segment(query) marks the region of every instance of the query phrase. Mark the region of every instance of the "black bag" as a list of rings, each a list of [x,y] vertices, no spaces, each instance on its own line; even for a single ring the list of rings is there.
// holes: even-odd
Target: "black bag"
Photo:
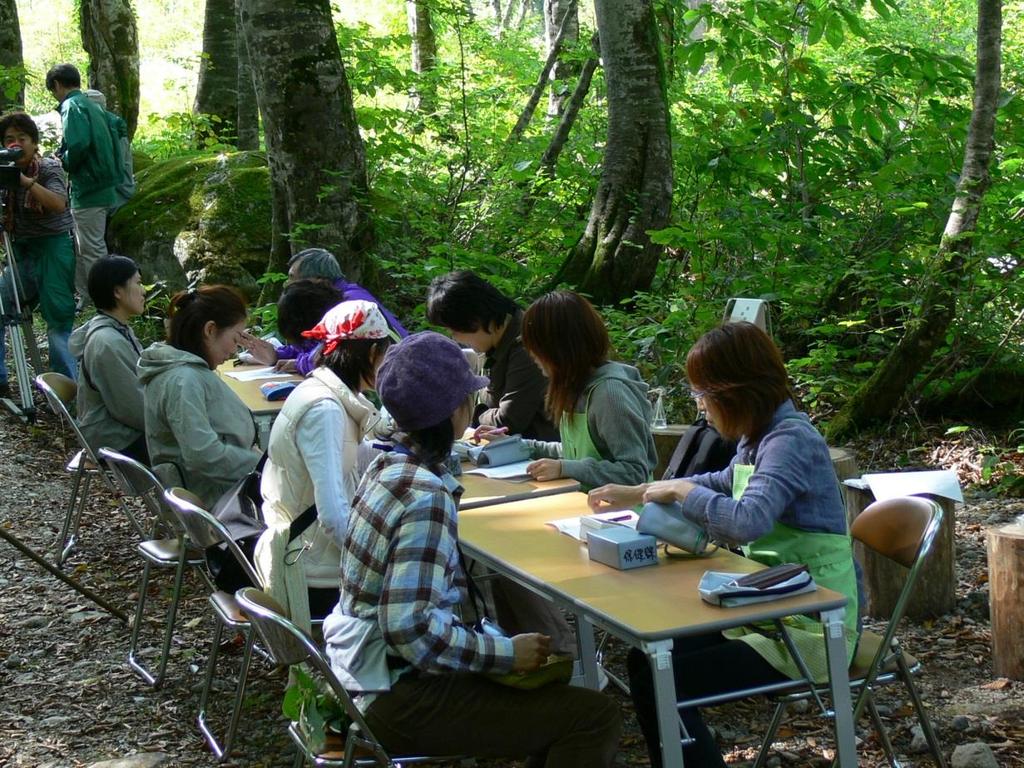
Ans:
[[[238,481],[218,499],[210,511],[228,530],[248,560],[252,562],[257,540],[266,526],[261,517],[262,494],[260,489],[263,469],[268,458],[265,451],[254,469]],[[218,588],[232,594],[242,587],[259,585],[251,584],[240,565],[224,543],[218,543],[206,548],[205,553],[208,569]]]
[[[254,555],[257,541],[267,526],[261,515],[262,500],[261,487],[262,473],[268,454],[264,453],[254,469],[223,494],[211,510],[211,514],[224,524],[250,564],[254,563]],[[260,587],[250,582],[241,565],[223,542],[209,547],[205,551],[208,570],[218,588],[231,594],[244,587]],[[317,508],[312,504],[290,523],[288,543],[298,537],[317,520]]]
[[[207,567],[218,589],[233,594],[238,590],[247,587],[259,587],[259,585],[252,584],[242,567],[225,545],[221,543],[208,547],[205,551]],[[255,547],[260,535],[256,534],[235,541],[250,563],[254,561]]]
[[[714,427],[701,415],[686,431],[680,439],[668,463],[662,479],[670,479],[686,477],[707,472],[719,471],[727,467],[736,454],[736,443],[723,438]]]

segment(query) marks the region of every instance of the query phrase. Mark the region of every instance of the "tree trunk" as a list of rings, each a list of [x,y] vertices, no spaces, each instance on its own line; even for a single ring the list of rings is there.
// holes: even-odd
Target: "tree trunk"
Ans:
[[[554,134],[540,161],[541,172],[550,178],[554,178],[557,161],[574,124],[579,111],[591,85],[593,75],[598,65],[598,57],[594,56],[585,62],[575,89],[571,97],[566,104]],[[599,45],[596,33],[592,42],[595,48]]]
[[[241,23],[239,0],[233,0],[234,20],[236,31],[237,71],[237,146],[239,150],[259,150],[259,112],[254,83],[254,75],[246,42]]]
[[[8,112],[12,107],[24,105],[24,95],[25,75],[18,13],[16,0],[0,0],[0,113]]]
[[[563,43],[566,28],[570,21],[570,11],[560,19],[562,23],[549,49],[545,63],[530,96],[508,138],[507,143],[511,145],[519,141],[536,110],[555,64]]]
[[[90,87],[104,93],[108,110],[118,114],[126,121],[129,139],[133,138],[138,122],[140,94],[138,37],[135,17],[129,0],[80,0],[81,35],[83,46],[89,56],[88,81]]]
[[[358,130],[350,89],[338,46],[328,0],[311,0],[291,6],[288,13],[282,13],[276,0],[240,0],[242,28],[255,73],[255,86],[263,124],[274,203],[274,238],[288,237],[291,253],[313,245],[333,251],[350,280],[360,279],[365,252],[373,240],[372,228],[362,202],[367,189],[364,149]],[[282,272],[284,253],[274,252],[269,267]]]
[[[827,431],[830,440],[845,437],[866,424],[883,419],[894,412],[912,381],[942,342],[954,317],[957,288],[963,279],[967,253],[971,250],[982,198],[990,183],[989,162],[994,144],[994,126],[1000,87],[1001,27],[1001,0],[978,0],[976,72],[974,99],[961,173],[951,211],[931,268],[925,272],[931,276],[917,304],[920,308],[916,317],[907,322],[903,336],[865,384],[861,386],[830,424]]]
[[[518,5],[518,0],[508,0],[507,4],[500,19],[499,28],[499,34],[510,27],[513,21],[513,15]]]
[[[427,0],[406,0],[406,5],[409,35],[411,39],[412,69],[418,76],[431,73],[436,68],[437,52],[437,44],[431,20],[431,15]],[[432,114],[436,106],[435,85],[428,79],[418,78],[411,94],[410,107],[414,110]]]
[[[559,275],[601,303],[618,301],[650,287],[662,248],[652,243],[646,231],[666,226],[671,208],[673,179],[668,110],[652,0],[594,0],[607,91],[608,129],[602,172],[585,231],[562,268]]]
[[[561,31],[561,49],[575,45],[579,37],[579,24],[576,0],[544,0],[545,38],[549,57],[555,48],[555,43]],[[556,60],[550,75],[552,82],[547,113],[549,118],[556,119],[562,114],[569,91],[569,82],[578,75],[579,66],[563,61],[556,50]]]
[[[239,74],[238,47],[234,0],[206,0],[203,36],[203,47],[194,106],[194,113],[210,117],[213,131],[222,142],[235,144],[238,138]],[[196,136],[200,142],[206,137]]]
[[[521,0],[515,24],[515,28],[518,30],[522,28],[525,22],[529,8],[530,0]]]

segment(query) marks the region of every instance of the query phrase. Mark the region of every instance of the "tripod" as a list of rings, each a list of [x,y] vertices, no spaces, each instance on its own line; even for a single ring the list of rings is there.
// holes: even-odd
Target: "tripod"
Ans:
[[[22,287],[15,253],[9,234],[3,225],[6,194],[0,198],[0,246],[6,257],[6,263],[12,287],[13,306],[9,308],[5,305],[4,291],[0,291],[0,316],[4,321],[10,317],[14,321],[7,325],[18,387],[18,403],[10,397],[0,399],[1,403],[25,423],[33,423],[35,416],[35,409],[28,363],[26,359],[26,341],[32,358],[33,368],[37,371],[43,370],[41,358],[35,342],[30,311],[21,307]]]

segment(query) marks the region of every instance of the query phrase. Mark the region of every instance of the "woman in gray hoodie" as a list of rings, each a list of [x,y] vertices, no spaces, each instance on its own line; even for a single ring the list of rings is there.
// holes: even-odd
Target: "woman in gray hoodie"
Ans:
[[[113,256],[96,261],[88,274],[88,291],[98,313],[72,333],[69,342],[69,351],[77,360],[80,373],[77,396],[77,421],[84,436],[94,449],[111,448],[147,464],[149,460],[145,438],[142,388],[136,368],[143,348],[128,323],[131,318],[143,313],[145,306],[145,295],[138,266],[132,259],[122,256]]]
[[[253,447],[257,432],[250,411],[215,372],[216,368],[234,354],[238,346],[247,344],[248,336],[245,331],[247,312],[245,301],[235,289],[220,284],[177,293],[170,301],[167,342],[157,342],[143,351],[138,367],[143,389],[147,443],[154,470],[167,485],[183,485],[211,505],[238,480],[254,468],[261,454]]]

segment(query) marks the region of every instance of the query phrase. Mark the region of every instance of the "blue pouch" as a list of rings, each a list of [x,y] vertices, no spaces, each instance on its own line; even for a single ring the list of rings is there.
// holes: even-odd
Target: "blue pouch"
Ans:
[[[260,390],[264,397],[269,401],[278,401],[286,399],[289,394],[295,389],[299,382],[291,381],[286,381],[282,382],[267,382],[259,386]]]

